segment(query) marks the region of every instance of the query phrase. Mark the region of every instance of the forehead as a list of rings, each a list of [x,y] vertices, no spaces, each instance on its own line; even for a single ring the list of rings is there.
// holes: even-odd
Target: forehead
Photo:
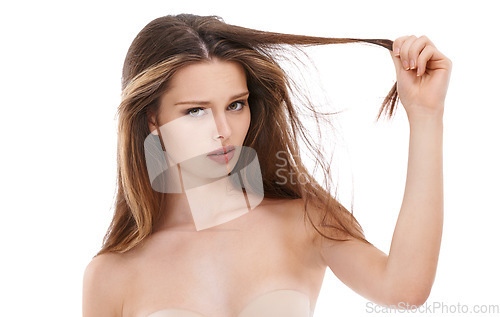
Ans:
[[[243,92],[247,90],[247,85],[245,72],[242,66],[236,62],[222,61],[214,59],[210,61],[196,63],[184,67],[177,71],[170,81],[169,86],[162,99],[166,101],[178,101],[185,98],[206,100],[213,98],[218,98]]]

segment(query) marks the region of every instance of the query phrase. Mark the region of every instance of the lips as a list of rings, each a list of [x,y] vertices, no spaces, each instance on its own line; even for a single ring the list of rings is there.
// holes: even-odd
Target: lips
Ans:
[[[222,155],[223,155],[234,150],[236,148],[232,145],[227,145],[229,146],[224,146],[211,152],[207,154],[207,156]]]
[[[234,146],[229,145],[231,146],[225,146],[218,149],[209,153],[207,156],[210,159],[220,164],[228,164],[231,159],[233,158],[235,150]]]

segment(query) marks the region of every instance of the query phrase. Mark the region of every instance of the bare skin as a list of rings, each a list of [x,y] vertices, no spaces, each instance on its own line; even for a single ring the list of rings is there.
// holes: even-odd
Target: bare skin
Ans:
[[[312,251],[298,207],[299,202],[265,200],[259,207],[236,219],[213,228],[200,231],[196,231],[189,227],[158,231],[142,245],[119,257],[127,277],[126,287],[123,296],[123,317],[145,317],[154,312],[168,308],[183,308],[198,312],[206,316],[236,316],[258,295],[278,289],[291,289],[300,291],[309,296],[313,310],[321,287],[326,267]]]
[[[157,228],[158,230],[141,245],[122,255],[106,254],[95,258],[87,268],[84,279],[84,316],[145,316],[161,309],[180,307],[187,308],[207,316],[235,316],[256,296],[270,290],[287,288],[300,290],[311,298],[311,307],[315,305],[326,267],[330,268],[340,280],[364,297],[379,304],[396,305],[403,302],[410,306],[423,304],[429,295],[436,271],[441,239],[443,216],[442,145],[444,103],[452,66],[451,61],[436,49],[433,43],[426,37],[404,36],[394,41],[394,51],[390,53],[396,68],[399,95],[407,114],[410,126],[409,159],[405,191],[389,254],[385,254],[374,246],[353,239],[343,242],[318,243],[314,229],[302,220],[302,200],[284,201],[264,200],[259,207],[233,220],[202,231],[195,231],[190,221],[185,197],[180,194],[173,201],[175,207]]]

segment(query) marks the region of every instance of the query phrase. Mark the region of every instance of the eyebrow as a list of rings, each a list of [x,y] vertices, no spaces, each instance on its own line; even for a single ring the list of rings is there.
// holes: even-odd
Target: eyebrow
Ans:
[[[175,103],[174,106],[177,105],[187,104],[206,105],[210,104],[210,102],[208,101],[199,101],[193,100],[191,101],[183,101]],[[229,100],[233,100],[249,95],[249,93],[247,90],[246,92],[240,93],[231,97]]]

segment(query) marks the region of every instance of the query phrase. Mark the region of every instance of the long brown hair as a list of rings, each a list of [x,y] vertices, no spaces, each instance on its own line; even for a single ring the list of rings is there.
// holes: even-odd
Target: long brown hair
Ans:
[[[257,153],[262,174],[264,197],[269,198],[293,199],[302,198],[305,204],[304,215],[322,237],[333,240],[344,240],[339,236],[351,236],[367,243],[360,225],[349,211],[331,195],[328,180],[330,176],[330,163],[326,162],[321,150],[308,136],[308,132],[299,118],[296,107],[292,102],[291,94],[295,92],[293,82],[276,61],[274,53],[282,52],[285,46],[299,49],[305,46],[362,42],[371,43],[392,50],[392,40],[378,39],[329,38],[266,32],[227,24],[217,17],[182,14],[157,18],[145,26],[135,38],[129,49],[124,63],[122,82],[122,100],[117,112],[118,118],[117,189],[114,215],[104,239],[102,248],[97,255],[108,252],[124,252],[131,249],[152,233],[154,224],[160,219],[164,202],[164,194],[154,191],[149,180],[144,150],[144,141],[149,134],[148,116],[158,110],[160,97],[168,88],[169,81],[178,69],[190,64],[217,58],[224,61],[234,61],[240,63],[245,69],[250,96],[248,101],[251,111],[251,123],[243,145],[254,149]],[[306,169],[300,155],[298,138],[302,138],[308,148],[316,157],[315,168],[321,166],[325,184],[321,185]],[[398,97],[395,83],[381,106],[377,121],[384,111],[390,118],[393,114]],[[308,182],[281,182],[275,170],[284,158],[288,162],[285,166],[288,175],[306,175]],[[309,202],[324,213],[319,218],[310,216]],[[310,107],[317,120],[319,113]],[[320,223],[314,223],[313,219],[321,219]]]

